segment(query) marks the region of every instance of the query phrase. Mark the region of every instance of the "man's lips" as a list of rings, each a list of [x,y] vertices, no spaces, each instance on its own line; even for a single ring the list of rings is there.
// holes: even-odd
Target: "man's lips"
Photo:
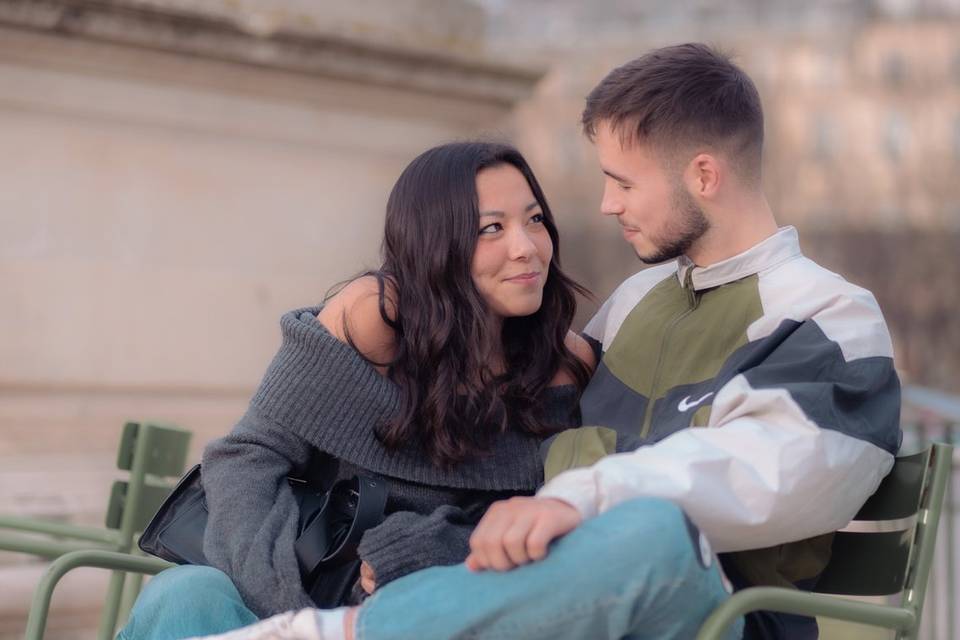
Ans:
[[[638,228],[620,223],[622,233],[625,238],[630,238],[641,232]]]

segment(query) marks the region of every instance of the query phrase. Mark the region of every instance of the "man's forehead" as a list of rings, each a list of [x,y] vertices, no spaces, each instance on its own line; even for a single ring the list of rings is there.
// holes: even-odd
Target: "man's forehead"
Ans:
[[[638,168],[659,165],[659,155],[650,144],[635,141],[629,142],[622,140],[619,133],[609,128],[602,130],[597,128],[596,147],[601,164],[623,165],[627,164]],[[616,170],[614,168],[603,166],[604,169]]]
[[[626,120],[616,120],[607,119],[599,121],[596,127],[596,136],[597,140],[603,139],[608,146],[616,146],[620,151],[626,152],[638,147],[645,147],[649,146],[646,142],[638,137],[634,124]]]
[[[607,175],[645,174],[649,172],[665,173],[674,173],[700,153],[706,153],[716,157],[723,155],[723,151],[708,145],[693,145],[677,140],[673,143],[638,140],[634,137],[624,139],[620,131],[608,125],[603,129],[598,125],[595,143],[601,168]]]

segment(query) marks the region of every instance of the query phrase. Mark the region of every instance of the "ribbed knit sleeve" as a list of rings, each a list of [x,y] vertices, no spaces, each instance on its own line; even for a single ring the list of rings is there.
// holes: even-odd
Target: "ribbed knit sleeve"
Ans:
[[[210,564],[230,576],[248,607],[261,617],[314,604],[302,587],[294,546],[298,531],[299,508],[285,477],[300,474],[309,462],[311,449],[300,437],[267,420],[252,407],[229,435],[209,443],[203,454],[202,478],[209,515],[204,538],[204,553]]]
[[[410,573],[433,566],[453,565],[464,561],[469,551],[469,536],[484,511],[478,508],[474,514],[452,505],[445,505],[426,515],[405,511],[393,513],[380,525],[365,532],[358,549],[361,559],[369,563],[375,574],[378,589],[393,581]]]

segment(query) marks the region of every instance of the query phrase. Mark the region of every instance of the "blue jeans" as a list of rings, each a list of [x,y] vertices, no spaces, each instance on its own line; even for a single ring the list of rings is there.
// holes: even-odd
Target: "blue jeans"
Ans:
[[[664,500],[644,498],[624,503],[585,523],[552,545],[547,559],[506,572],[471,573],[464,565],[431,568],[392,582],[366,601],[357,616],[356,640],[522,638],[526,640],[618,638],[667,640],[693,638],[707,614],[727,598],[714,556],[702,554],[698,532],[678,507]],[[224,573],[206,567],[180,567],[162,573],[147,585],[119,638],[126,640],[173,640],[193,635],[217,633],[249,624],[255,620]],[[742,624],[730,632],[730,639],[740,638]]]
[[[147,583],[134,605],[127,622],[117,635],[118,640],[171,640],[227,632],[258,621],[257,616],[245,606],[239,593],[229,577],[224,573],[212,567],[185,565],[166,570],[158,574]]]

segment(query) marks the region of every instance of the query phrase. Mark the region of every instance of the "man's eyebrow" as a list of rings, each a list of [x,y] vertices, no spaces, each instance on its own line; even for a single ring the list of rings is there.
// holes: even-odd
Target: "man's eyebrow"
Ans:
[[[632,184],[631,181],[612,172],[602,168],[602,172],[616,181],[621,183],[628,184]]]

